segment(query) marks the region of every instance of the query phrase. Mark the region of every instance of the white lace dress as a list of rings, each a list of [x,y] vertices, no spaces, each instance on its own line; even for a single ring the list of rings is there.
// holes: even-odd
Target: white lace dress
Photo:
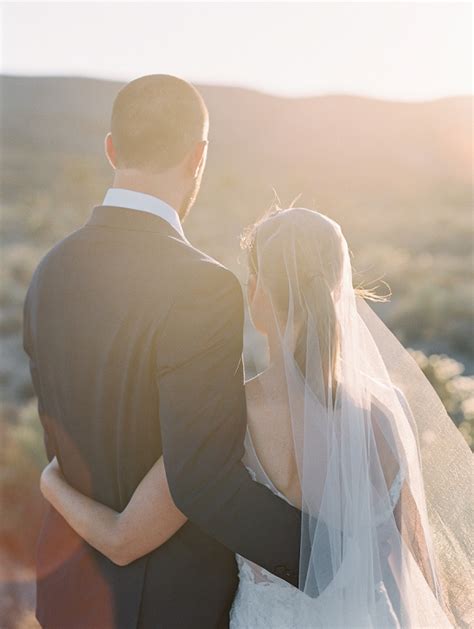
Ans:
[[[237,554],[237,561],[239,569],[239,587],[230,614],[230,629],[307,629],[333,627],[338,624],[331,621],[331,585],[316,599],[312,599],[290,584],[250,561]],[[244,462],[254,480],[268,487],[272,492],[288,502],[285,496],[278,491],[265,472],[257,455],[248,429],[245,441],[245,453]],[[382,581],[376,588],[377,612],[378,627],[400,628]],[[394,507],[398,500],[403,479],[400,473],[395,479],[390,490],[391,497]],[[353,627],[374,627],[370,619],[353,617]]]

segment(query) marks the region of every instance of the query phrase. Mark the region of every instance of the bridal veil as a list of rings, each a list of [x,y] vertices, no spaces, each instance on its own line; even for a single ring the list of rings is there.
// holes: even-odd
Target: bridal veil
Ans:
[[[353,287],[349,250],[339,225],[324,215],[304,209],[278,211],[256,225],[249,240],[258,288],[267,295],[279,345],[271,367],[283,372],[293,440],[287,446],[298,473],[303,516],[299,584],[314,607],[318,627],[474,627],[472,547],[473,499],[472,455],[434,391],[409,353],[405,350]],[[262,388],[262,397],[274,394]]]

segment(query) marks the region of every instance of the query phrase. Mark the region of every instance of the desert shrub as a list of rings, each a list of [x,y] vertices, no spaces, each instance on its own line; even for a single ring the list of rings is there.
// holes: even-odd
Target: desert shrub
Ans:
[[[436,391],[451,418],[458,427],[470,448],[474,450],[474,377],[463,376],[464,366],[459,362],[445,355],[436,355],[426,356],[423,352],[411,350],[412,355]]]

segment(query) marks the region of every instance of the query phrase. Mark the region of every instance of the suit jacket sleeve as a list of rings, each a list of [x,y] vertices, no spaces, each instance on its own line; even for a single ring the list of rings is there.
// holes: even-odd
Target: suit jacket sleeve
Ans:
[[[268,489],[252,480],[242,462],[246,424],[246,408],[242,362],[243,322],[244,311],[241,287],[236,277],[228,270],[216,264],[202,261],[197,267],[197,272],[192,273],[171,309],[157,346],[160,413],[164,460],[171,493],[178,508],[193,522],[230,549],[295,585],[298,581],[301,516],[300,512],[276,496]]]
[[[31,325],[30,320],[31,316],[29,300],[29,290],[24,303],[23,316],[23,348],[29,359],[29,368],[33,386],[35,392],[38,400],[38,413],[43,427],[44,435],[44,443],[48,461],[51,461],[56,455],[52,437],[47,425],[47,417],[42,406],[40,391],[39,375],[36,365],[31,332]]]

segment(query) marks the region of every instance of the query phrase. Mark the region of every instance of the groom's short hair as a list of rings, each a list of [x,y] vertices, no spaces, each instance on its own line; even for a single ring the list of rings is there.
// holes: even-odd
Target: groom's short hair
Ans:
[[[179,164],[188,152],[201,140],[206,138],[208,126],[208,112],[203,99],[197,90],[188,82],[170,75],[155,74],[141,77],[132,81],[124,86],[117,95],[113,105],[111,121],[111,132],[116,154],[116,167],[121,168],[137,168],[156,172],[160,172]]]

